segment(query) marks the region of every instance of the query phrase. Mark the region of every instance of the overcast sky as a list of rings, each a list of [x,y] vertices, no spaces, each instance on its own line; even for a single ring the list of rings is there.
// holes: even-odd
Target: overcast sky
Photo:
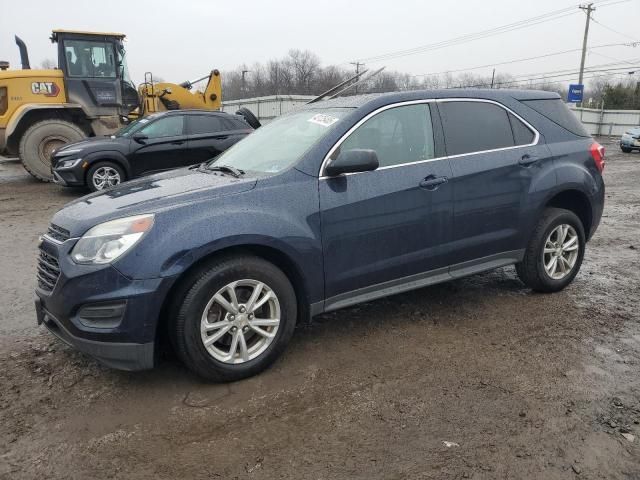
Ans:
[[[121,32],[126,34],[130,73],[136,83],[141,82],[145,71],[151,71],[168,81],[178,82],[199,77],[216,67],[223,73],[243,63],[261,62],[284,56],[290,48],[308,49],[319,55],[323,65],[339,64],[438,42],[504,25],[573,6],[576,13],[548,22],[463,44],[375,62],[367,62],[371,68],[386,65],[388,69],[420,74],[462,69],[579,48],[582,43],[585,16],[571,0],[543,0],[527,1],[505,0],[449,0],[445,1],[393,0],[340,1],[330,0],[311,2],[287,0],[277,1],[243,0],[228,1],[184,0],[177,2],[137,0],[112,0],[105,2],[70,0],[56,3],[49,0],[0,0],[0,60],[9,60],[12,67],[19,67],[18,50],[13,41],[13,34],[19,35],[28,45],[32,66],[38,66],[43,59],[57,57],[54,47],[48,40],[51,29],[58,28]],[[640,41],[640,0],[600,0],[592,17],[602,24],[591,22],[589,46]],[[567,69],[579,70],[580,52],[571,52],[538,60],[497,66],[497,71],[521,75]],[[587,56],[587,67],[624,60],[640,67],[640,47],[617,46],[606,48],[596,48]],[[478,74],[491,74],[491,67],[472,71]]]

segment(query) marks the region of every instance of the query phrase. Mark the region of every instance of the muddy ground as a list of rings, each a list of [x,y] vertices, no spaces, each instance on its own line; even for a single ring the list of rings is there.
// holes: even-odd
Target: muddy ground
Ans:
[[[36,328],[32,303],[37,239],[54,211],[79,193],[32,181],[17,163],[0,162],[0,479],[70,478],[210,479],[255,478],[514,479],[639,479],[640,471],[640,154],[621,154],[612,144],[606,169],[607,203],[600,230],[589,244],[582,270],[571,287],[554,295],[533,294],[519,282],[512,267],[384,299],[316,318],[311,325],[299,326],[288,351],[270,370],[252,379],[225,385],[206,384],[169,359],[150,372],[128,373],[110,370],[58,343],[42,328]]]

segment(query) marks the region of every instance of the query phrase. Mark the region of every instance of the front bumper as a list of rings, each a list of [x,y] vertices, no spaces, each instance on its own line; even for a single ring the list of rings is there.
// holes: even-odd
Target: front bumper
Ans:
[[[175,277],[134,280],[125,276],[112,265],[77,265],[71,259],[69,253],[78,239],[70,239],[60,243],[45,236],[40,248],[50,259],[55,258],[59,267],[59,275],[52,288],[43,289],[40,283],[36,291],[36,311],[39,324],[43,324],[53,334],[66,343],[94,357],[109,367],[127,370],[139,370],[153,367],[156,336],[156,332],[165,299]]]
[[[69,169],[58,169],[52,168],[53,182],[60,185],[72,187],[81,187],[85,186],[84,170],[77,171],[77,168]]]
[[[112,368],[131,371],[149,369],[154,366],[154,341],[140,344],[134,343],[108,342],[90,340],[73,335],[65,328],[64,324],[44,309],[41,300],[37,297],[35,304],[38,324],[42,324],[55,336],[66,344],[93,357],[105,365]]]

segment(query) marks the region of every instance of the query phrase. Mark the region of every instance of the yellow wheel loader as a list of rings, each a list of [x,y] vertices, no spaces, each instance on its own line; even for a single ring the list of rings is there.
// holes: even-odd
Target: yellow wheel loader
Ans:
[[[0,62],[0,154],[19,157],[27,171],[40,180],[51,181],[50,156],[53,151],[64,144],[81,140],[86,137],[110,135],[134,118],[158,111],[181,108],[219,109],[221,104],[220,74],[214,69],[204,93],[189,91],[193,82],[181,84],[154,83],[150,77],[137,91],[129,77],[124,44],[125,34],[54,30],[50,40],[58,46],[58,69],[31,70],[26,46],[20,38],[16,37],[21,59],[22,69],[9,69],[8,62]]]

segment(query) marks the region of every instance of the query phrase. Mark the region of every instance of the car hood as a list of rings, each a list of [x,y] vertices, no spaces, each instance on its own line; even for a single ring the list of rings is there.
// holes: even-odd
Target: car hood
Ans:
[[[58,158],[65,157],[71,155],[77,155],[89,153],[100,150],[120,150],[128,147],[131,140],[129,138],[121,137],[91,137],[78,142],[68,144],[58,149],[53,153],[53,157]]]
[[[135,179],[101,192],[96,192],[80,198],[68,204],[55,214],[52,220],[53,223],[70,231],[72,237],[80,236],[93,226],[106,221],[127,216],[146,213],[156,213],[192,202],[199,202],[251,190],[256,184],[256,178],[237,178],[217,172],[202,172],[192,168],[183,168]]]

